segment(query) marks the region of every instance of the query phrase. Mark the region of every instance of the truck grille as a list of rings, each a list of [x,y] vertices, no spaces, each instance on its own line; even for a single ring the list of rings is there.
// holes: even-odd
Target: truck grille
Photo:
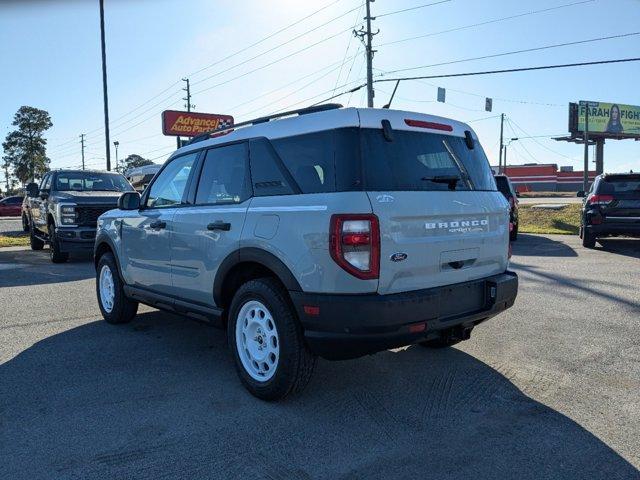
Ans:
[[[91,226],[96,227],[98,217],[102,214],[109,210],[116,208],[115,204],[114,206],[80,206],[76,207],[76,219],[77,225],[82,226]]]

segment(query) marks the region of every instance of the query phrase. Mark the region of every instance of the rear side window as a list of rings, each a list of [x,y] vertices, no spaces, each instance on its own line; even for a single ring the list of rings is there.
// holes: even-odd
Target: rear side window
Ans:
[[[334,134],[332,130],[270,140],[276,152],[300,188],[302,193],[313,193],[336,192],[334,158]]]
[[[394,130],[393,141],[387,141],[384,137],[381,129],[361,129],[362,161],[364,165],[366,189],[372,191],[436,191],[459,190],[483,190],[496,191],[495,181],[487,159],[479,143],[471,150],[466,146],[464,138],[446,135]]]
[[[250,198],[249,178],[247,166],[248,155],[246,143],[239,143],[211,149],[207,151],[196,194],[196,204],[229,204],[240,203]]]
[[[286,172],[269,141],[265,139],[258,139],[250,141],[250,166],[254,195],[258,196],[287,195],[295,193],[288,178],[286,178],[291,176]]]
[[[599,194],[608,194],[627,197],[640,197],[640,176],[634,176],[608,176],[603,179],[599,186],[598,191]]]

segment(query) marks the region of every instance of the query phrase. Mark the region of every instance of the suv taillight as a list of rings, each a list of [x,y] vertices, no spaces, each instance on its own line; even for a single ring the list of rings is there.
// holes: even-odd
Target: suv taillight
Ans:
[[[607,205],[611,203],[614,199],[615,198],[611,195],[601,195],[595,194],[589,197],[587,202],[591,205]]]
[[[333,260],[347,272],[360,279],[377,279],[379,275],[380,255],[380,243],[379,222],[377,216],[370,214],[337,214],[331,216],[330,227],[330,253]]]

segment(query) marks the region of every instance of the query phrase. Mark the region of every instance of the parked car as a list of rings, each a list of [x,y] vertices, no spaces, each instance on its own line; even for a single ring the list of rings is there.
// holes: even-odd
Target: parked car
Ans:
[[[584,247],[594,248],[597,239],[609,236],[640,236],[640,174],[634,173],[626,174],[603,174],[596,177],[587,195],[584,191],[578,192],[578,196],[584,197],[581,215],[580,237]]]
[[[512,225],[510,233],[510,241],[516,241],[519,227],[518,214],[518,194],[508,176],[500,174],[494,176],[495,177],[497,188],[502,193],[509,203],[510,209],[510,221]]]
[[[225,325],[239,378],[250,392],[261,399],[278,399],[304,388],[311,376],[317,355],[330,359],[348,359],[416,342],[429,347],[446,347],[468,338],[475,326],[512,306],[517,293],[518,277],[508,270],[509,232],[509,204],[498,191],[485,154],[470,126],[456,121],[418,113],[380,109],[358,109],[326,105],[237,125],[227,135],[197,138],[173,154],[143,194],[124,193],[117,208],[100,216],[95,246],[96,292],[102,315],[109,324],[132,321],[140,303]]]
[[[27,209],[29,217],[30,242],[32,250],[40,250],[49,243],[51,260],[55,263],[66,262],[70,252],[83,251],[91,251],[95,239],[97,218],[103,213],[116,207],[118,198],[122,192],[133,192],[134,190],[124,176],[118,173],[86,170],[58,170],[46,173],[39,185],[33,183],[28,185],[29,199]]]
[[[21,216],[21,205],[23,200],[23,196],[11,196],[3,198],[0,202],[0,216]]]
[[[142,192],[152,180],[154,176],[160,169],[162,165],[152,164],[130,169],[125,172],[125,175],[127,179],[137,191]]]

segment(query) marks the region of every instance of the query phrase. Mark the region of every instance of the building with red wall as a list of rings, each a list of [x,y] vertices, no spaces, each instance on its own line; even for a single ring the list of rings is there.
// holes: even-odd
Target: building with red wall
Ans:
[[[572,166],[568,166],[558,167],[558,164],[525,164],[523,165],[507,165],[505,173],[509,178],[519,192],[530,191],[563,191],[576,192],[583,189],[583,171],[574,171]],[[596,171],[589,171],[589,183],[593,182],[596,176]],[[494,173],[498,171],[498,167],[492,166]]]

